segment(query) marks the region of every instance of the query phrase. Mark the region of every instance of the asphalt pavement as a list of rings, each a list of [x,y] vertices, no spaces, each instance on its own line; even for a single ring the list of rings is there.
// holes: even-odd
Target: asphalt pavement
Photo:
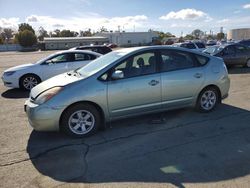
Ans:
[[[96,135],[82,139],[74,139],[57,132],[47,133],[35,132],[29,125],[22,106],[30,93],[16,89],[5,88],[1,81],[0,86],[0,169],[0,187],[103,187],[184,187],[249,187],[250,183],[250,80],[250,69],[240,67],[236,67],[229,70],[231,82],[229,97],[211,113],[199,113],[190,108],[131,118],[110,123],[105,131],[100,131]],[[33,62],[54,52],[49,51],[45,52],[8,52],[0,53],[0,74],[9,67],[20,64]]]

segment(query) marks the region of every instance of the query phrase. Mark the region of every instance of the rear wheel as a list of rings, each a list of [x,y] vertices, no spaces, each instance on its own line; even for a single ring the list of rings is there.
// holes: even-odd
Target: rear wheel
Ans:
[[[24,89],[25,90],[30,90],[41,82],[41,79],[36,75],[32,74],[28,74],[23,76],[22,76],[20,80],[20,88]]]
[[[99,111],[93,106],[89,104],[76,104],[65,111],[62,116],[61,123],[61,128],[63,132],[71,136],[79,138],[88,136],[93,134],[97,131],[100,126],[101,122],[101,119]]]
[[[219,100],[218,95],[219,97],[218,92],[215,88],[211,87],[207,87],[209,88],[205,88],[199,95],[196,106],[196,109],[201,112],[209,112],[213,110],[216,106],[217,105]]]
[[[250,59],[248,59],[245,66],[246,67],[250,68]]]

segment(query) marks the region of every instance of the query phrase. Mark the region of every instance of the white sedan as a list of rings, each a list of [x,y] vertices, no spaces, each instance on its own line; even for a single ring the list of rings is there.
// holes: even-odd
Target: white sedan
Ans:
[[[41,82],[56,75],[76,69],[86,65],[86,64],[102,55],[95,52],[79,50],[72,50],[70,51],[64,51],[58,52],[47,57],[33,64],[26,64],[10,68],[4,71],[2,78],[5,86],[13,88],[21,88],[27,90],[29,90]]]

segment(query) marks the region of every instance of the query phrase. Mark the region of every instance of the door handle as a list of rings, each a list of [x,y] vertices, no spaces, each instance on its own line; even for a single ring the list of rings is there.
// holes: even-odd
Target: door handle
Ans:
[[[202,74],[201,73],[197,73],[193,76],[196,78],[201,78],[202,76]]]
[[[160,83],[158,82],[160,81],[155,80],[151,80],[148,84],[152,86],[154,86]]]

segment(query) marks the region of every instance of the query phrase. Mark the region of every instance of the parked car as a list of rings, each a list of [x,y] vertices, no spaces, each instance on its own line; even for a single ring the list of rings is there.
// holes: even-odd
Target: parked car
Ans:
[[[212,46],[217,45],[217,41],[215,40],[208,40],[206,44],[206,46]]]
[[[91,45],[89,46],[80,46],[69,49],[72,50],[88,50],[102,54],[106,54],[112,51],[113,50],[109,47],[104,45]]]
[[[107,44],[107,47],[112,48],[117,48],[118,46],[118,45],[114,43],[109,43],[111,44]]]
[[[246,40],[243,40],[239,41],[239,45],[240,44],[250,47],[250,39]]]
[[[201,42],[186,42],[182,43],[179,43],[177,46],[193,50],[202,52],[205,48],[205,45]]]
[[[4,71],[2,78],[5,86],[13,88],[21,88],[27,90],[29,90],[41,82],[56,75],[76,69],[81,67],[87,64],[91,61],[102,55],[94,52],[77,50],[73,50],[71,51],[64,51],[58,52],[47,57],[33,64],[26,64],[10,68]]]
[[[90,135],[96,132],[100,127],[105,125],[105,122],[137,115],[162,111],[191,106],[202,112],[208,112],[214,109],[228,94],[230,83],[226,67],[222,59],[208,55],[182,48],[163,46],[153,46],[149,47],[126,48],[114,51],[95,60],[77,71],[62,74],[52,78],[38,85],[31,90],[30,97],[26,102],[24,107],[30,123],[33,128],[38,131],[56,131],[60,130],[70,135],[77,137],[81,137]]]
[[[211,55],[223,58],[225,63],[227,66],[238,65],[242,65],[248,67],[250,67],[250,48],[244,45],[243,45],[235,43],[234,44],[218,46],[215,46],[209,47],[205,50],[203,52]]]

